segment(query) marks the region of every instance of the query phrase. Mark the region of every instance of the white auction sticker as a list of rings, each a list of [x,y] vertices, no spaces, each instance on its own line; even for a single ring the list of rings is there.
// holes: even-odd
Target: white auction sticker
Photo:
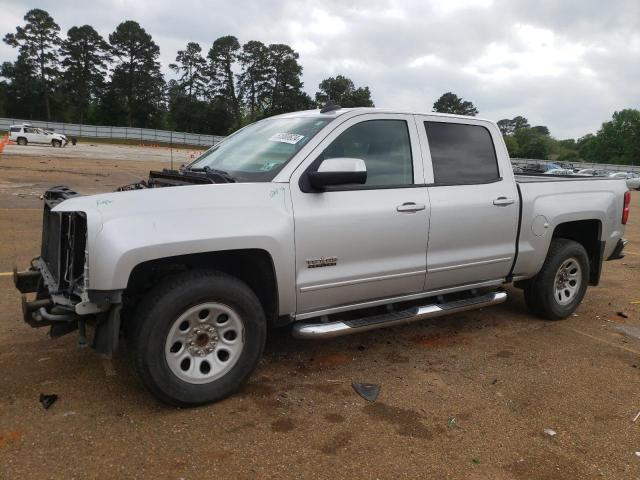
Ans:
[[[300,134],[288,133],[277,133],[273,135],[267,140],[271,141],[280,142],[294,145],[300,141],[305,136]]]

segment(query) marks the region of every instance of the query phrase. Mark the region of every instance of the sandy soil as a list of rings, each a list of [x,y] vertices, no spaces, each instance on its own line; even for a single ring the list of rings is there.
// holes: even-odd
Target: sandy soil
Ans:
[[[510,301],[498,307],[324,342],[296,341],[281,332],[272,332],[263,361],[241,393],[215,405],[185,410],[164,407],[147,394],[129,371],[124,350],[111,361],[100,360],[91,349],[78,349],[74,335],[51,341],[44,330],[34,330],[21,322],[19,296],[7,275],[0,276],[0,456],[0,479],[29,478],[314,478],[627,479],[640,477],[640,421],[632,422],[640,408],[640,339],[620,332],[620,327],[640,325],[640,296],[640,192],[633,192],[631,220],[626,235],[631,241],[626,259],[606,264],[601,286],[591,288],[576,315],[563,322],[543,322],[527,313],[520,290],[509,289]],[[40,250],[40,195],[47,186],[65,183],[84,193],[113,190],[115,186],[142,178],[148,169],[163,166],[163,162],[0,155],[0,272],[8,272],[16,261],[22,268]],[[370,404],[352,392],[351,381],[373,382],[383,386],[378,402]],[[47,411],[37,401],[41,393],[60,395],[58,401]],[[558,432],[552,437],[543,432],[547,427]]]

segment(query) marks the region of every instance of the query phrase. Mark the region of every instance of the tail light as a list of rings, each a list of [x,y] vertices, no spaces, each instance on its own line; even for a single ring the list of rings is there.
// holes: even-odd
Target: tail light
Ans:
[[[631,198],[631,193],[632,192],[628,191],[624,193],[624,201],[623,206],[622,219],[621,223],[624,225],[627,223],[629,215],[629,209]]]

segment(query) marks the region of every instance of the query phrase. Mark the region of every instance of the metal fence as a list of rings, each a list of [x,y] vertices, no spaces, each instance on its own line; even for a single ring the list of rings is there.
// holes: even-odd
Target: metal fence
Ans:
[[[144,142],[160,142],[169,144],[203,146],[209,147],[222,140],[223,136],[190,133],[151,129],[127,127],[103,126],[63,123],[6,118],[0,118],[0,131],[8,131],[10,126],[14,125],[29,124],[35,127],[49,129],[73,137],[86,137],[102,139],[120,139]]]
[[[640,174],[640,166],[636,165],[628,165],[606,164],[582,162],[560,162],[547,160],[516,158],[511,159],[512,164],[522,167],[533,164],[537,165],[542,164],[547,164],[552,163],[561,166],[562,168],[579,169],[595,169],[613,171],[617,171],[632,172]]]

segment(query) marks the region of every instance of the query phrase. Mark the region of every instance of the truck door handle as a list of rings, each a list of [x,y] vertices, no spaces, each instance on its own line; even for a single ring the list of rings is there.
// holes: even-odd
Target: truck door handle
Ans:
[[[401,205],[397,206],[396,209],[398,212],[405,213],[414,213],[423,210],[427,207],[423,204],[417,204],[413,202],[406,202]]]
[[[498,206],[507,206],[512,204],[516,201],[512,198],[502,197],[502,196],[497,198],[493,201],[493,205]]]

